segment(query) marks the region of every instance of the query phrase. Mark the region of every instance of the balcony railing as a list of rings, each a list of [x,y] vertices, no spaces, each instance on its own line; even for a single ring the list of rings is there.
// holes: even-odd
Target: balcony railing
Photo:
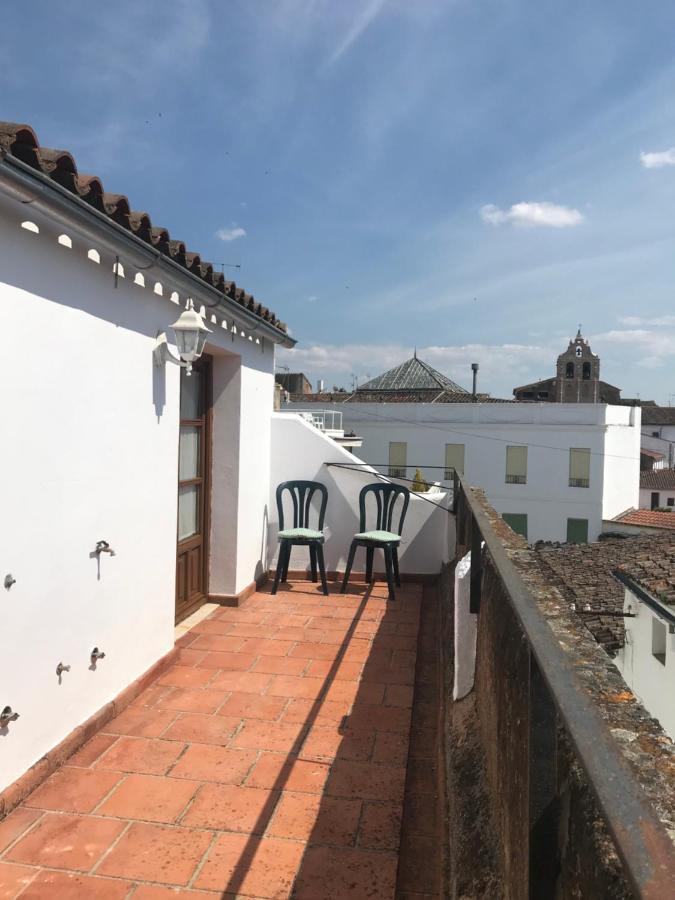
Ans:
[[[565,621],[558,604],[552,613],[544,595],[531,593],[537,578],[525,582],[520,573],[523,560],[517,569],[499,532],[498,517],[491,520],[487,505],[456,475],[454,495],[459,559],[471,550],[470,611],[478,616],[475,679],[471,700],[476,706],[480,747],[485,755],[481,778],[488,784],[498,826],[502,870],[508,874],[510,896],[542,897],[571,896],[569,883],[602,867],[613,854],[598,849],[600,842],[592,824],[596,804],[621,862],[623,875],[630,888],[641,898],[671,897],[675,880],[675,855],[672,841],[638,777],[629,764],[600,707],[597,672],[620,694],[622,681],[589,635],[563,631]],[[570,788],[570,772],[580,769],[584,788]],[[588,896],[602,896],[587,885]]]
[[[283,412],[291,412],[299,415],[309,421],[317,428],[322,431],[331,432],[343,432],[343,415],[341,411],[323,410],[305,410],[289,407]]]
[[[526,476],[524,475],[506,474],[505,481],[508,484],[526,484]]]
[[[569,487],[585,488],[589,488],[590,484],[590,480],[587,478],[577,478],[569,477]]]

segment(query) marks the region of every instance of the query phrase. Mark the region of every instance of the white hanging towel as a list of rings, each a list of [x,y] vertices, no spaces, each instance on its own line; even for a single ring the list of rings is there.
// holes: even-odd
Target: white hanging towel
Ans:
[[[472,690],[474,685],[476,653],[477,615],[470,612],[470,586],[471,552],[468,552],[457,564],[454,576],[454,631],[455,639],[453,700],[460,700]]]

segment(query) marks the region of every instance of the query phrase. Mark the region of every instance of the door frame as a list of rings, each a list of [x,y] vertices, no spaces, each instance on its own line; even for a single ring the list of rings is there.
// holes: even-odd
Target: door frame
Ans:
[[[202,401],[204,405],[203,447],[201,449],[201,461],[203,466],[202,487],[200,494],[203,506],[202,515],[202,570],[201,574],[203,590],[198,596],[178,613],[177,607],[177,597],[175,592],[174,598],[175,616],[175,625],[185,619],[208,601],[209,591],[211,503],[212,485],[212,412],[213,390],[213,361],[211,355],[203,354],[193,365],[193,369],[200,372],[202,379]],[[176,530],[176,583],[178,572],[178,507],[177,507]],[[180,392],[179,395],[179,418],[178,439],[179,443],[178,468],[180,464]],[[180,481],[180,468],[177,472],[176,492],[178,496]],[[191,539],[187,538],[185,544]]]

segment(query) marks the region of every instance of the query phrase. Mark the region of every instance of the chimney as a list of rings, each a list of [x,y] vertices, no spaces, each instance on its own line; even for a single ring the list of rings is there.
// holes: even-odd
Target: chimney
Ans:
[[[477,398],[477,375],[479,368],[479,363],[472,363],[471,367],[473,374],[472,400],[472,402],[476,402]]]

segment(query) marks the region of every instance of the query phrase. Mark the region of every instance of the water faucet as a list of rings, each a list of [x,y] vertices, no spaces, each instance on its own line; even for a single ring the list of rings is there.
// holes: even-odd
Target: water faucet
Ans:
[[[6,705],[0,714],[0,727],[6,727],[8,723],[14,721],[19,718],[19,714],[12,710],[11,706]]]
[[[96,544],[95,552],[100,555],[102,553],[107,553],[111,555],[111,556],[115,556],[115,551],[110,547],[109,543],[105,540],[99,540]]]
[[[105,652],[100,651],[98,647],[94,647],[90,655],[91,663],[95,666],[98,660],[105,658]]]
[[[56,668],[56,674],[60,678],[63,672],[69,672],[72,666],[68,665],[65,665],[60,661]]]

